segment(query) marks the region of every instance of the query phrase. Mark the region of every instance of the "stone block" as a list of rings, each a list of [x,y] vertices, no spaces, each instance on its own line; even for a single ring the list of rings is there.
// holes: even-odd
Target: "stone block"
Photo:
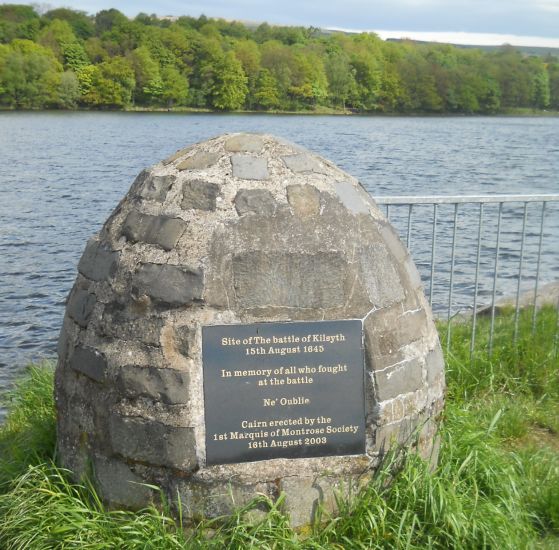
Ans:
[[[110,438],[113,451],[117,454],[135,461],[187,471],[191,471],[197,464],[194,433],[193,428],[169,426],[154,421],[136,417],[124,417],[113,415],[109,421]]]
[[[359,264],[363,283],[372,304],[378,308],[385,308],[390,305],[404,299],[405,295],[398,271],[394,265],[384,245],[375,243],[361,248],[358,253]]]
[[[145,180],[137,193],[143,198],[160,202],[164,201],[169,191],[176,180],[176,177],[172,175],[164,175],[160,176],[152,175]]]
[[[302,254],[283,252],[264,252],[256,251],[234,255],[232,261],[235,292],[239,307],[247,308],[259,308],[268,306],[279,307],[292,307],[326,309],[340,306],[345,303],[344,283],[346,275],[347,265],[341,254],[334,252],[321,252],[314,254]]]
[[[151,346],[159,346],[160,342],[160,334],[164,324],[163,319],[149,315],[149,311],[145,311],[137,312],[132,306],[128,307],[116,302],[114,302],[105,306],[102,317],[97,328],[97,334],[111,338],[116,338],[127,341],[136,340]]]
[[[194,146],[189,146],[180,150],[179,150],[161,162],[165,166],[174,162],[184,156],[193,149]]]
[[[400,445],[411,446],[418,440],[420,432],[420,427],[421,421],[419,417],[409,417],[398,422],[378,427],[375,431],[374,436],[374,444],[373,451],[384,455],[390,449]]]
[[[188,391],[189,377],[188,372],[167,368],[146,367],[131,365],[126,365],[119,368],[116,377],[117,383],[117,387],[122,394],[128,397],[146,396],[153,400],[162,402],[168,404],[187,404],[189,395]]]
[[[401,335],[400,341],[404,344],[412,342],[421,338],[427,331],[428,324],[427,313],[423,308],[406,312],[398,318],[398,331]]]
[[[408,278],[408,284],[411,289],[418,289],[422,288],[422,283],[421,278],[416,266],[412,259],[409,256],[404,262],[404,268]]]
[[[183,325],[181,326],[176,326],[174,331],[176,348],[179,353],[185,357],[189,357],[192,349],[194,345],[195,338],[196,336],[195,331],[188,326]]]
[[[387,247],[394,257],[398,262],[403,262],[408,256],[408,252],[406,248],[400,239],[397,233],[393,227],[387,224],[382,226],[380,232],[382,236]]]
[[[152,172],[149,168],[147,169],[143,169],[138,175],[135,179],[131,187],[130,191],[132,195],[138,195],[139,191],[143,186],[145,181],[151,176]],[[114,211],[111,216],[111,218],[114,214]]]
[[[247,155],[236,154],[231,157],[233,177],[250,180],[266,180],[270,178],[268,170],[267,161],[265,158],[255,157]]]
[[[374,372],[375,386],[378,401],[384,401],[398,396],[399,395],[418,390],[422,385],[422,367],[421,362],[417,359],[411,359],[393,367]]]
[[[186,229],[186,222],[177,218],[172,218],[165,216],[154,216],[141,213],[133,209],[127,216],[122,228],[122,235],[133,243],[140,242],[157,245],[161,247],[165,250],[172,250],[175,246],[177,242]]]
[[[217,184],[202,180],[184,181],[183,188],[183,196],[181,206],[184,210],[195,209],[207,211],[214,211],[216,208],[216,200],[219,194],[219,187]]]
[[[334,182],[334,187],[337,195],[345,207],[354,214],[367,214],[369,211],[369,205],[363,196],[352,182],[343,180],[345,181],[338,181]]]
[[[258,153],[262,150],[264,143],[261,137],[253,134],[240,134],[232,137],[226,140],[224,146],[226,151],[233,152],[249,152]]]
[[[101,382],[104,380],[107,368],[107,361],[105,356],[100,352],[92,348],[77,346],[74,350],[70,358],[70,367],[76,371],[87,376],[97,382]]]
[[[57,343],[57,355],[61,361],[65,361],[69,351],[73,346],[78,334],[79,330],[78,326],[67,316],[65,316]]]
[[[66,310],[68,314],[76,323],[82,327],[86,327],[88,325],[89,319],[96,303],[96,298],[94,294],[84,289],[75,289],[71,295]]]
[[[236,510],[246,505],[258,495],[264,495],[272,499],[278,495],[274,482],[256,482],[252,484],[235,483],[234,479],[223,482],[207,482],[193,479],[188,481],[177,480],[173,487],[172,493],[175,501],[178,494],[185,519],[202,519],[222,517],[231,514]],[[248,517],[242,519],[250,521],[254,516],[263,515],[266,511],[265,506],[260,509],[251,510]]]
[[[328,172],[315,157],[309,154],[301,153],[302,154],[289,155],[281,157],[285,165],[292,171],[296,173],[312,172],[317,173],[325,174]]]
[[[435,385],[439,378],[444,375],[445,363],[443,353],[439,344],[434,349],[429,352],[426,357],[427,384],[430,386]]]
[[[133,286],[139,294],[145,294],[155,300],[174,306],[190,305],[196,301],[202,300],[203,290],[203,274],[201,270],[187,268],[187,267],[164,264],[142,263],[133,277]]]
[[[256,189],[252,190],[246,189],[242,189],[237,192],[234,200],[236,211],[240,216],[246,213],[251,212],[265,216],[270,216],[274,214],[278,205],[270,191],[263,189]]]
[[[281,479],[279,483],[279,492],[285,494],[283,510],[288,516],[292,527],[300,527],[312,525],[319,519],[321,511],[327,516],[335,513],[337,509],[336,496],[346,498],[358,489],[358,482],[352,476],[348,476],[342,481],[333,477],[306,477],[294,476]]]
[[[95,282],[103,281],[114,276],[117,270],[118,266],[119,253],[110,249],[108,246],[95,239],[90,239],[87,244],[84,252],[78,264],[78,271],[85,277]]]
[[[287,199],[295,214],[296,215],[302,218],[314,217],[320,213],[320,192],[314,186],[306,184],[308,185],[291,185],[287,186]]]
[[[133,473],[129,466],[117,460],[113,460],[97,456],[93,460],[94,474],[101,495],[104,501],[108,503],[110,507],[124,507],[128,509],[137,510],[149,506],[153,498],[153,489],[145,485],[145,480]]]
[[[187,158],[181,162],[177,166],[178,171],[186,170],[201,170],[206,169],[214,165],[218,161],[220,157],[220,153],[200,152]]]

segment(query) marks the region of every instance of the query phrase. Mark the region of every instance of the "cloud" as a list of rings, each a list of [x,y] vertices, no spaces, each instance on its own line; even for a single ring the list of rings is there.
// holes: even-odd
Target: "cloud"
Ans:
[[[559,48],[559,39],[531,36],[525,36],[510,34],[478,33],[454,32],[429,32],[407,31],[391,31],[377,30],[376,33],[383,39],[394,38],[398,39],[407,38],[420,41],[446,43],[465,45],[476,45],[499,46],[504,44],[508,44],[516,46],[524,46],[554,48]]]
[[[559,12],[559,0],[537,0],[535,3],[537,7],[543,11],[556,13]]]

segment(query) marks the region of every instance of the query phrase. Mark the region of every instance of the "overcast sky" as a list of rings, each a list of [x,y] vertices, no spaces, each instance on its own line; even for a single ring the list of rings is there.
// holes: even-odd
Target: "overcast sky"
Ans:
[[[63,6],[94,13],[100,10],[115,7],[129,16],[135,16],[138,12],[155,13],[159,15],[201,15],[253,21],[267,21],[271,23],[357,30],[396,31],[414,39],[413,31],[447,33],[485,33],[522,36],[548,38],[542,45],[559,47],[559,0],[347,0],[336,2],[308,0],[197,0],[186,2],[167,0],[130,0],[122,2],[107,0],[64,0],[50,3],[57,7]],[[500,38],[479,37],[478,42],[499,43]],[[468,43],[468,37],[460,34],[456,38]],[[532,45],[538,45],[532,37],[528,41]],[[503,42],[512,42],[503,38]]]

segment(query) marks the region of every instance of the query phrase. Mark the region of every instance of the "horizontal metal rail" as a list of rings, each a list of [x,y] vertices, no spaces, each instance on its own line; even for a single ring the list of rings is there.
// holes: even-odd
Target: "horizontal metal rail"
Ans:
[[[532,334],[535,330],[535,317],[543,258],[548,268],[546,276],[552,278],[559,268],[559,194],[530,194],[532,195],[390,196],[374,197],[377,204],[384,206],[387,217],[401,233],[426,283],[429,293],[429,302],[438,316],[447,318],[447,347],[450,342],[450,324],[454,316],[462,310],[471,310],[472,331],[470,349],[473,356],[476,336],[476,323],[480,303],[483,310],[490,308],[491,316],[487,350],[492,354],[498,283],[504,283],[504,289],[500,289],[501,296],[508,296],[515,310],[513,342],[517,340],[522,282],[530,282],[533,307]],[[436,289],[442,299],[437,301]]]
[[[386,196],[374,197],[376,204],[389,205],[428,204],[454,204],[477,203],[496,203],[523,202],[521,203],[559,201],[559,194],[541,194],[537,195],[473,195],[451,196],[438,195],[428,196]]]

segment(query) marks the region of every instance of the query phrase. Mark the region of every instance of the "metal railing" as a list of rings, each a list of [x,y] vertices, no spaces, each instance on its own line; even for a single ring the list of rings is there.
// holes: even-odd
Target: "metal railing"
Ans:
[[[387,217],[400,233],[420,271],[430,303],[436,316],[447,321],[447,347],[450,341],[452,319],[457,315],[464,320],[464,312],[471,312],[472,326],[470,348],[471,355],[475,347],[477,319],[481,305],[485,311],[490,310],[489,354],[492,353],[496,311],[499,297],[511,297],[514,308],[514,327],[513,342],[517,340],[522,290],[533,292],[532,332],[535,331],[538,294],[542,280],[553,282],[559,280],[559,194],[540,194],[535,195],[449,196],[388,196],[375,198],[377,204],[384,206]]]

